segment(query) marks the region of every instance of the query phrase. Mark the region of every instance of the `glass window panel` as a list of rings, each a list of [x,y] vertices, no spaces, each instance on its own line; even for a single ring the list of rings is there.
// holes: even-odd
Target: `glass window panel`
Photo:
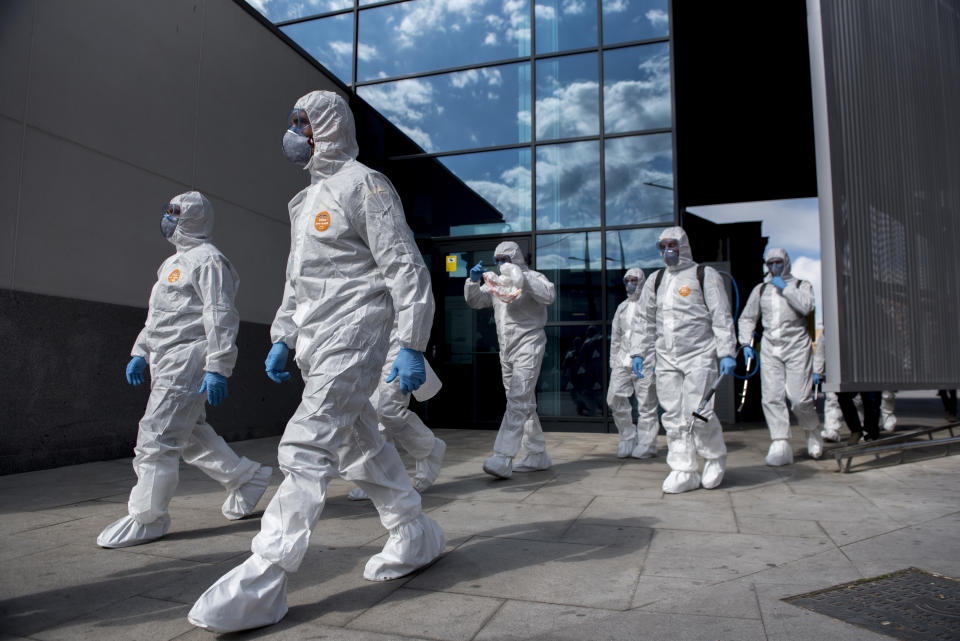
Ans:
[[[545,234],[537,236],[536,269],[545,275],[556,287],[556,301],[548,307],[548,320],[553,321],[587,321],[600,319],[601,313],[601,239],[600,232],[579,232],[577,233]]]
[[[670,51],[667,43],[652,44],[604,52],[604,124],[606,133],[622,132],[671,127]]]
[[[520,63],[359,87],[357,93],[428,152],[446,151],[526,142],[530,140],[530,119],[520,115],[529,113],[530,99],[530,63]]]
[[[541,230],[600,226],[600,146],[598,141],[589,141],[537,147],[536,187],[537,229]]]
[[[363,80],[409,74],[526,56],[530,54],[529,0],[514,0],[505,3],[500,0],[473,0],[469,2],[450,2],[446,0],[413,0],[408,2],[362,10],[359,15],[358,79]]]
[[[536,35],[536,49],[538,53],[549,53],[564,50],[592,47],[596,47],[598,43],[596,5],[595,0],[538,0],[535,5]]]
[[[353,18],[352,13],[335,16],[281,27],[281,30],[342,81],[349,84],[352,80]]]
[[[252,0],[248,3],[274,23],[352,7],[353,0]]]
[[[611,320],[617,307],[626,297],[626,291],[622,280],[628,269],[636,267],[642,268],[647,275],[663,267],[663,262],[655,244],[663,228],[647,228],[643,229],[610,230],[606,232],[607,304],[608,315]]]
[[[446,212],[456,219],[449,221],[449,235],[465,235],[529,231],[531,227],[531,155],[529,149],[516,149],[443,157],[438,159],[462,185],[468,188],[471,200],[478,198],[484,206],[460,209],[455,201],[448,204],[454,208]]]
[[[538,414],[542,416],[561,417],[602,417],[604,409],[604,372],[607,368],[607,359],[601,323],[592,325],[551,327],[545,328],[547,343],[537,387]]]
[[[599,108],[597,54],[579,54],[537,61],[536,66],[536,125],[537,139],[541,140],[596,135],[599,133]]]
[[[605,173],[606,225],[617,225],[648,224],[657,222],[672,223],[674,218],[673,164],[672,157],[672,134],[665,133],[641,136],[607,139],[605,143]]]
[[[669,23],[668,0],[602,0],[603,20],[603,38],[606,44],[669,36]]]

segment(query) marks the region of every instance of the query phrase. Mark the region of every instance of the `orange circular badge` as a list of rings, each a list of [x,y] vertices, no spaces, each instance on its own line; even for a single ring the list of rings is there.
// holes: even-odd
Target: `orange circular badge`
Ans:
[[[690,294],[691,290],[688,286],[682,286],[678,291],[678,292],[681,296],[686,297]]]
[[[178,269],[174,269],[168,276],[168,281],[171,283],[175,283],[180,279],[181,273]]]
[[[330,214],[325,211],[317,214],[315,220],[315,227],[318,231],[323,232],[329,228],[331,220]]]

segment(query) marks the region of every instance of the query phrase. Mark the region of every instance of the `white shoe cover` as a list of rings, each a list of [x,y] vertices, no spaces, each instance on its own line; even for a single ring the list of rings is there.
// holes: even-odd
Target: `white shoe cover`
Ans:
[[[824,429],[821,433],[822,440],[828,442],[841,442],[842,438],[839,431],[831,430]]]
[[[528,472],[545,470],[551,467],[552,462],[547,451],[534,453],[528,452],[520,461],[514,469],[518,472]]]
[[[512,457],[508,457],[500,454],[494,454],[483,463],[483,471],[498,478],[507,479],[512,476]]]
[[[188,614],[188,621],[198,627],[220,633],[241,631],[275,624],[287,614],[286,591],[287,573],[280,567],[254,554],[243,563],[223,576],[200,596]]]
[[[626,458],[630,456],[636,445],[636,438],[631,438],[629,439],[621,439],[618,444],[617,457],[620,458]]]
[[[807,451],[809,456],[814,459],[820,459],[823,453],[822,438],[819,432],[815,430],[812,430],[806,433],[806,437]]]
[[[416,491],[421,493],[434,484],[441,470],[447,446],[443,440],[435,438],[434,444],[430,454],[425,459],[416,459],[416,472],[413,482],[413,486]]]
[[[726,464],[726,456],[706,460],[703,469],[701,477],[701,484],[704,489],[713,489],[720,485],[724,476]]]
[[[141,524],[132,517],[128,515],[114,522],[105,528],[97,538],[97,545],[106,548],[123,548],[147,543],[163,537],[168,531],[171,523],[169,515],[165,515],[149,524]]]
[[[663,482],[662,487],[663,492],[672,494],[676,494],[694,490],[700,487],[701,480],[698,472],[684,472],[673,469]]]
[[[434,561],[442,553],[445,543],[444,533],[438,524],[422,512],[416,519],[391,529],[389,537],[382,551],[368,560],[364,570],[364,578],[371,581],[386,581],[402,577]]]
[[[636,445],[632,451],[630,457],[638,459],[645,459],[655,457],[657,456],[657,448],[656,439],[647,439],[642,437],[638,437]]]
[[[890,415],[883,421],[882,428],[884,432],[894,432],[896,428],[897,423],[897,419],[895,415]]]
[[[792,464],[794,462],[792,449],[788,440],[784,439],[776,439],[772,441],[765,459],[766,465],[771,466],[780,466]]]
[[[266,490],[273,470],[271,467],[261,465],[252,478],[235,490],[230,492],[222,507],[222,513],[228,520],[237,520],[249,515],[253,512]]]
[[[359,487],[355,487],[348,493],[347,498],[352,501],[370,500],[370,498],[364,490]]]

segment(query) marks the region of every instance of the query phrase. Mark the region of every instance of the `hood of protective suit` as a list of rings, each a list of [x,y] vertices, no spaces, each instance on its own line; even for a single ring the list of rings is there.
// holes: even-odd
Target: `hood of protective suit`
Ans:
[[[495,255],[507,255],[510,259],[512,264],[518,266],[522,270],[528,269],[525,259],[518,244],[512,241],[506,241],[497,245],[495,251]]]
[[[356,139],[356,129],[353,115],[345,99],[338,94],[329,91],[315,90],[298,99],[293,108],[306,111],[313,132],[314,152],[304,169],[310,172],[313,183],[333,175],[348,161],[356,159],[359,151]]]
[[[783,269],[780,277],[786,280],[792,276],[791,267],[791,262],[788,254],[786,250],[782,248],[770,248],[767,253],[765,261],[774,258],[780,258],[783,262]],[[769,272],[766,277],[766,280],[770,280],[772,276]]]
[[[678,271],[686,268],[693,264],[692,252],[688,237],[682,227],[677,226],[667,228],[663,230],[659,237],[658,242],[668,239],[676,239],[679,244],[679,262],[673,266],[666,266],[667,270],[672,271]]]
[[[214,223],[214,210],[208,199],[198,191],[191,191],[176,196],[169,202],[180,206],[181,215],[176,229],[168,240],[177,247],[178,251],[188,249],[203,243],[211,241]]]
[[[645,282],[645,276],[643,272],[640,268],[631,268],[625,273],[624,280],[628,277],[632,276],[638,278],[638,284],[636,289],[633,294],[628,294],[628,299],[632,301],[638,300],[639,298]]]

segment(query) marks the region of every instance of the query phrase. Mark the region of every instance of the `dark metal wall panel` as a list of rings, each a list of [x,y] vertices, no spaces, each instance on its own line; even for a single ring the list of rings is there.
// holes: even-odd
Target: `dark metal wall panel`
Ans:
[[[817,122],[818,170],[819,176],[824,245],[833,240],[833,251],[824,251],[824,278],[833,281],[824,287],[828,342],[828,380],[844,389],[894,389],[956,387],[960,378],[960,226],[960,0],[809,0],[814,101],[826,101],[815,110]],[[821,86],[818,93],[817,57],[822,55]]]

